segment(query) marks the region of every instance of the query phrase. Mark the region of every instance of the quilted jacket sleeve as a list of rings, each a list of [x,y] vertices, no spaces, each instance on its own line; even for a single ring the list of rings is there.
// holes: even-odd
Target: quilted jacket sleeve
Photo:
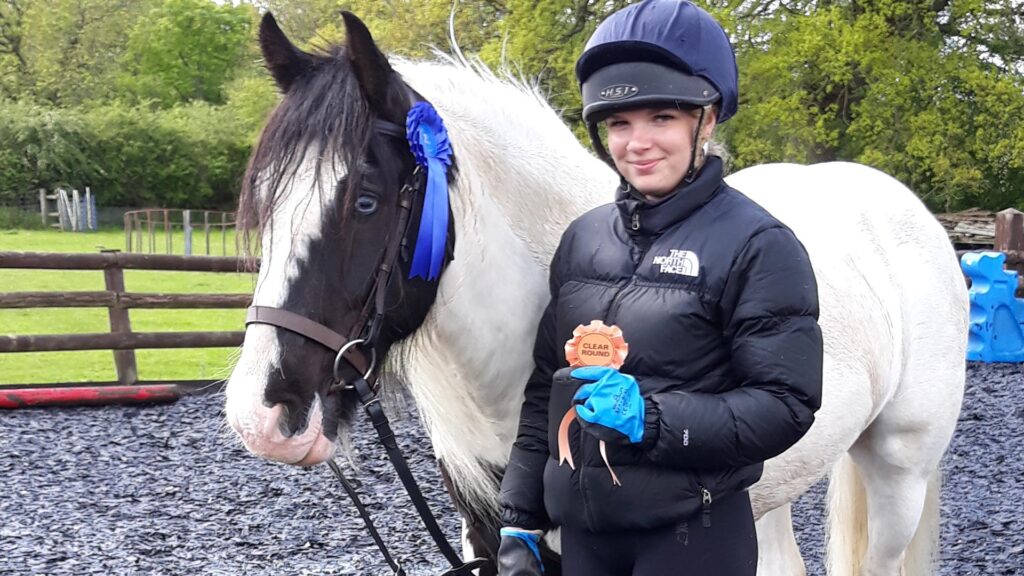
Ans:
[[[754,234],[737,256],[724,289],[721,306],[726,341],[730,343],[732,376],[736,379],[735,388],[719,394],[674,391],[655,394],[646,400],[648,433],[655,439],[648,453],[653,460],[674,466],[700,469],[745,466],[775,457],[797,442],[808,430],[821,403],[823,351],[822,335],[817,321],[819,312],[816,280],[805,249],[788,228],[775,227]]]
[[[558,253],[551,264],[550,281],[551,300],[544,312],[540,321],[534,347],[535,368],[526,384],[524,401],[521,409],[517,439],[514,443],[501,485],[500,497],[503,524],[529,530],[545,530],[550,527],[550,521],[545,510],[543,495],[543,471],[549,455],[548,444],[548,405],[553,374],[558,368],[559,348],[555,340],[556,324],[555,311],[558,291],[561,284],[557,280]]]

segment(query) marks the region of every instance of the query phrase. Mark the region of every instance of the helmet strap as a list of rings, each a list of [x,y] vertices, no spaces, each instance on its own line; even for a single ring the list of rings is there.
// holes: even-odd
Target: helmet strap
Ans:
[[[698,122],[694,132],[691,153],[691,157],[688,169],[683,179],[685,183],[689,184],[695,179],[700,167],[696,162],[698,149],[700,148],[699,140],[703,126],[707,107],[701,107]]]
[[[593,147],[599,158],[607,164],[618,173],[618,170],[600,138],[598,127],[596,122],[588,122],[587,126]]]

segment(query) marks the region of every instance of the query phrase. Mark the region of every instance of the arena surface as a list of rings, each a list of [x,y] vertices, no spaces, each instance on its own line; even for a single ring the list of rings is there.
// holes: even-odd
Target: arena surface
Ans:
[[[188,397],[174,404],[157,406],[43,409],[0,412],[0,473],[6,493],[0,499],[0,573],[7,575],[74,575],[97,574],[223,575],[390,574],[336,480],[325,465],[305,470],[260,461],[244,452],[224,422],[220,395]],[[954,440],[944,462],[940,574],[952,576],[1021,574],[1024,545],[1024,374],[1021,365],[971,363],[965,399]],[[413,575],[437,574],[445,567],[364,420],[355,430],[362,490],[383,534]],[[406,456],[451,539],[458,537],[458,520],[441,487],[428,440],[410,408],[409,416],[393,423]],[[797,531],[810,575],[822,575],[823,537],[821,525],[823,485],[818,485],[795,505]]]

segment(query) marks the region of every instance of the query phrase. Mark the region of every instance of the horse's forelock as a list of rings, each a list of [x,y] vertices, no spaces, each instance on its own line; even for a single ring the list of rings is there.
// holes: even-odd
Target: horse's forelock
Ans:
[[[361,182],[367,170],[366,160],[374,138],[373,124],[374,112],[364,96],[343,46],[335,45],[319,50],[313,55],[315,63],[308,72],[295,81],[268,119],[247,166],[239,202],[238,226],[244,233],[243,240],[246,253],[251,255],[260,235],[268,232],[275,209],[289,192],[297,171],[304,167],[304,160],[312,157],[318,194],[334,193],[334,190],[323,190],[322,170],[326,166],[343,166],[346,171],[346,186],[340,191],[338,217],[343,221],[348,216],[349,199]],[[382,168],[381,173],[390,176],[398,167]],[[390,100],[401,98],[401,91],[396,87]],[[379,158],[388,156],[379,152],[374,155]]]

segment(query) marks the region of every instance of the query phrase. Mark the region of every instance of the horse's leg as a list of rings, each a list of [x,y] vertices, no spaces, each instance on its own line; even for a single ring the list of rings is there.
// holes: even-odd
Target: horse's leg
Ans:
[[[938,537],[939,488],[938,464],[952,429],[923,422],[928,413],[927,408],[919,406],[917,416],[913,419],[902,417],[900,410],[888,407],[866,431],[834,469],[829,489],[830,539],[828,549],[828,573],[832,576],[920,576],[932,574],[932,562]]]
[[[806,572],[805,565],[796,541],[792,526],[791,509],[791,504],[787,503],[764,514],[756,523],[756,529],[758,544],[758,563],[757,572],[758,576],[805,576]]]
[[[873,429],[850,451],[864,486],[863,494],[867,515],[867,537],[860,566],[851,566],[859,576],[910,575],[902,569],[904,552],[907,551],[916,535],[927,539],[936,536],[931,534],[937,526],[937,512],[938,498],[937,483],[931,485],[932,478],[937,478],[936,469],[927,470],[925,466],[916,465],[903,461],[889,450],[907,442],[916,443],[907,433],[898,433],[902,438],[891,437],[886,439],[876,438],[885,434]],[[926,569],[925,574],[932,573]]]
[[[926,274],[930,269],[939,270],[941,266],[925,261],[904,280],[905,293],[918,296],[909,300],[903,316],[910,338],[904,345],[904,364],[896,390],[850,451],[863,480],[867,510],[867,545],[860,569],[861,576],[889,575],[919,576],[932,574],[939,533],[939,464],[954,431],[962,402],[965,374],[964,360],[966,307],[959,297],[963,284],[958,267],[947,266],[948,278]],[[948,261],[948,245],[940,241],[942,255]],[[954,288],[944,291],[943,280]],[[946,264],[936,256],[934,262]]]
[[[476,514],[471,513],[460,493],[452,482],[443,461],[438,460],[439,468],[444,486],[461,517],[461,543],[463,559],[468,560],[484,556],[493,558],[496,554],[498,545],[498,522],[496,518],[483,519]],[[489,564],[476,571],[477,576],[496,576],[496,568],[493,564]]]
[[[860,576],[902,575],[907,576],[930,575],[938,537],[939,480],[938,465],[953,432],[961,403],[963,384],[963,360],[947,354],[946,358],[930,358],[910,363],[904,373],[903,382],[895,395],[849,451],[863,482],[867,514],[867,543],[859,569]]]

